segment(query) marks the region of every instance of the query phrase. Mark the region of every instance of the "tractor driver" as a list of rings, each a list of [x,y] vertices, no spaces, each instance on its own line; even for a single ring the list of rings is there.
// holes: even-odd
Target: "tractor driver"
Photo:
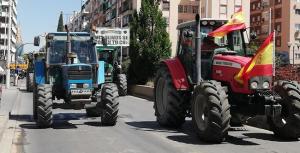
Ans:
[[[194,48],[193,46],[194,42],[193,44],[194,35],[193,31],[189,30],[187,30],[183,32],[182,43],[181,41],[182,47],[182,54],[185,71],[187,72],[187,76],[190,81],[193,74],[193,53]]]

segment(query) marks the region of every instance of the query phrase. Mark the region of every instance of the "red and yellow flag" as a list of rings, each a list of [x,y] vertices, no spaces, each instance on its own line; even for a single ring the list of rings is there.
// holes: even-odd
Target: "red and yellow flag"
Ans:
[[[227,23],[215,30],[209,33],[208,36],[220,38],[224,37],[228,33],[232,31],[243,29],[247,28],[246,27],[245,22],[245,18],[244,14],[242,10],[242,8],[240,8],[237,12],[233,14],[231,19]]]
[[[273,68],[273,40],[274,32],[272,32],[260,47],[256,53],[256,54],[240,71],[235,77],[234,79],[239,83],[242,84],[244,84],[244,80],[253,76],[261,76],[259,75],[268,76],[272,76]]]

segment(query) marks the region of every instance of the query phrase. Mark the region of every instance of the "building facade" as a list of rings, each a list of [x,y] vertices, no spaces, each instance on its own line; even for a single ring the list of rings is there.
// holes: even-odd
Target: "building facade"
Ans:
[[[249,27],[250,27],[250,0],[201,0],[201,17],[204,18],[224,19],[228,19],[231,18],[231,15],[242,7],[244,15],[245,15],[246,19],[246,26]]]
[[[276,41],[275,43],[276,47],[276,51],[285,58],[291,64],[295,63],[296,64],[300,64],[300,49],[299,51],[300,43],[300,0],[252,0],[250,5],[251,9],[251,31],[257,33],[259,41],[263,41],[268,35],[269,31],[276,30]]]
[[[4,68],[6,63],[7,57],[7,52],[10,51],[11,55],[10,60],[13,61],[15,60],[14,56],[16,52],[17,34],[17,10],[16,8],[17,4],[17,0],[2,0],[0,4],[0,6],[2,10],[0,14],[0,59],[1,63],[0,66]],[[9,46],[9,40],[11,41],[10,45],[10,49]],[[8,18],[11,17],[11,20]],[[9,38],[10,35],[10,40]]]
[[[189,21],[194,20],[195,20],[195,15],[199,13],[199,10],[200,0],[181,0],[178,6],[178,24]]]

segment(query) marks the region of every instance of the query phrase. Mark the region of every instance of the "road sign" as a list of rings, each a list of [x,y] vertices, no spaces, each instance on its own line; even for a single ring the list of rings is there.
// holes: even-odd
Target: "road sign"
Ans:
[[[95,34],[95,39],[97,43],[97,46],[103,46],[103,42],[102,39],[105,38],[107,42],[107,46],[129,46],[130,37],[130,33],[129,28],[96,28],[97,32]]]

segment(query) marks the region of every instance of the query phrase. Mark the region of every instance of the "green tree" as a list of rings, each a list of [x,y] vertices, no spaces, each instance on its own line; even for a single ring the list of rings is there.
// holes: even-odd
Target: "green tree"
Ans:
[[[159,9],[159,0],[142,0],[140,12],[139,13],[135,12],[130,23],[131,36],[130,39],[130,52],[129,54],[131,62],[129,68],[129,73],[128,75],[130,83],[140,84],[144,84],[151,78],[153,78],[161,60],[169,57],[171,52],[171,43],[169,39],[169,36],[166,30],[167,26],[166,20],[162,17],[162,13]]]
[[[63,32],[64,30],[63,16],[63,12],[60,13],[62,14],[60,14],[57,28],[57,32]]]

